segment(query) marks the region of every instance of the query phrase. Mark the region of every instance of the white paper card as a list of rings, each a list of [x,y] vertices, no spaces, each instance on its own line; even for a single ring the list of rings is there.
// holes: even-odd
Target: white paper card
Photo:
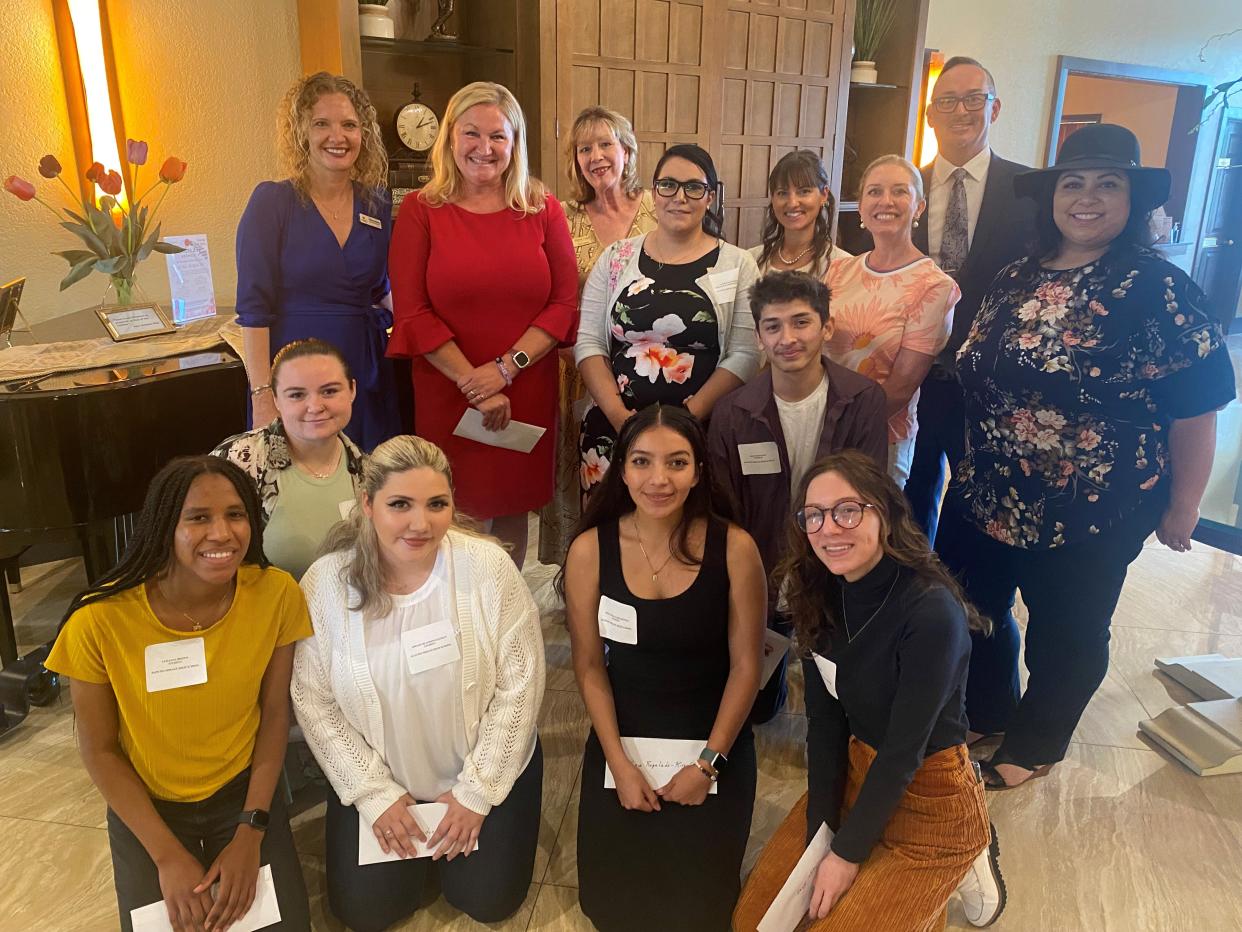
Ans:
[[[545,432],[545,428],[512,419],[507,427],[499,431],[489,431],[483,425],[482,415],[477,409],[468,407],[453,432],[454,435],[477,441],[484,444],[529,454]]]
[[[342,520],[349,520],[355,501],[351,499],[349,500],[341,501],[338,505],[340,516]]]
[[[621,643],[633,645],[638,644],[637,627],[637,612],[635,607],[612,599],[601,594],[597,616],[600,636]]]
[[[358,838],[359,866],[401,860],[401,856],[395,849],[388,854],[384,853],[374,833],[373,826],[360,817],[358,820],[359,832]],[[448,805],[444,803],[432,802],[406,807],[428,840],[448,811]],[[431,857],[435,851],[424,843],[415,841],[416,858]],[[477,841],[472,851],[478,851]]]
[[[815,664],[827,689],[832,696],[839,699],[836,686],[837,670],[837,666],[834,662],[827,659],[817,653],[813,653],[812,656]]]
[[[736,268],[709,273],[708,277],[717,299],[721,303],[728,303],[733,301],[736,295],[739,269]]]
[[[183,248],[184,252],[165,255],[170,287],[170,300],[173,322],[179,324],[215,315],[217,310],[206,234],[164,236],[163,241]]]
[[[653,789],[659,789],[665,786],[679,770],[697,760],[705,744],[705,740],[687,739],[661,739],[622,736],[620,740],[627,757],[637,766]],[[610,769],[606,763],[604,778],[604,788],[616,789],[616,782]],[[708,794],[717,794],[718,783],[712,782]]]
[[[787,653],[790,645],[790,639],[776,631],[769,628],[765,630],[763,665],[761,675],[761,687],[766,686]]]
[[[818,867],[828,852],[834,834],[822,823],[820,828],[810,842],[766,913],[757,925],[757,932],[793,932],[808,913]]]
[[[781,470],[779,451],[776,443],[769,441],[753,443],[738,444],[738,454],[743,475],[758,475],[779,474]]]
[[[270,864],[260,867],[254,900],[250,909],[235,923],[229,927],[230,932],[253,932],[279,923],[281,918]],[[131,921],[134,932],[172,932],[165,903],[161,901],[131,910]],[[220,884],[215,884],[212,889],[213,897],[217,892]]]
[[[451,620],[445,619],[431,624],[403,631],[401,637],[403,653],[407,661],[408,672],[413,675],[457,661],[461,656],[456,632]]]
[[[148,693],[206,683],[208,678],[205,656],[205,642],[202,636],[146,646],[145,652],[146,684]]]

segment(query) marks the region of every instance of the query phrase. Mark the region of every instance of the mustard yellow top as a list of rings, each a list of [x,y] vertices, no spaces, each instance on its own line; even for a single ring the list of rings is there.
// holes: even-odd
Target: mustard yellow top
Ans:
[[[562,203],[569,226],[574,247],[579,276],[579,295],[597,259],[605,247],[598,238],[585,207],[572,199]],[[638,211],[626,236],[630,238],[652,231],[657,224],[651,192],[643,190]]]
[[[239,569],[234,602],[221,620],[201,632],[180,632],[162,625],[151,608],[144,585],[129,589],[77,610],[63,628],[46,663],[47,668],[80,681],[111,685],[118,705],[120,746],[151,794],[158,799],[188,802],[208,798],[251,764],[260,718],[260,684],[275,649],[312,635],[309,615],[300,589],[288,572],[245,564]],[[206,683],[147,692],[146,653],[148,646],[202,637],[207,669]]]

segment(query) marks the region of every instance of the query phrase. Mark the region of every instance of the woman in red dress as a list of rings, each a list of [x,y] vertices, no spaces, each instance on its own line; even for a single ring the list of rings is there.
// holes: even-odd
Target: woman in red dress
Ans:
[[[389,260],[395,319],[388,355],[412,358],[417,432],[447,452],[456,478],[456,498],[462,511],[490,523],[490,531],[511,547],[512,558],[521,567],[525,556],[528,512],[540,508],[552,497],[557,417],[557,346],[572,344],[577,328],[577,270],[572,242],[560,202],[528,173],[525,120],[513,94],[498,84],[477,81],[459,90],[451,99],[432,153],[433,180],[402,204],[394,230]],[[529,454],[453,435],[468,406],[478,410],[485,430],[501,431],[515,420],[547,429]]]

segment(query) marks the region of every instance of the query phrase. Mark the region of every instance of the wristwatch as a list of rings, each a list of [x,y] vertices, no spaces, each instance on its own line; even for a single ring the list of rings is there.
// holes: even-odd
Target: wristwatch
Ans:
[[[523,370],[531,364],[531,360],[528,354],[520,350],[512,350],[510,355],[514,364],[519,370]]]
[[[269,815],[268,811],[260,809],[245,811],[239,814],[237,821],[238,825],[247,825],[255,829],[260,832],[265,832],[269,824]]]
[[[729,762],[724,755],[714,751],[709,747],[705,747],[699,755],[698,760],[703,762],[712,770],[719,774]]]

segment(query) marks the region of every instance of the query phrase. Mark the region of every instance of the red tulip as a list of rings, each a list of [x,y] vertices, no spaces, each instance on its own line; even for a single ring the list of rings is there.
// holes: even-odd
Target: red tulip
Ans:
[[[62,166],[53,155],[49,154],[43,157],[40,161],[38,170],[41,176],[47,179],[54,179],[62,172]]]
[[[127,161],[133,165],[142,165],[146,163],[148,156],[148,144],[144,141],[127,139],[126,146]]]
[[[177,183],[184,177],[187,167],[187,163],[175,157],[171,156],[165,160],[159,171],[159,176],[161,180],[170,184]]]
[[[36,189],[31,183],[15,175],[11,175],[5,180],[3,185],[4,189],[18,198],[23,201],[28,201],[34,198],[36,194]]]
[[[106,171],[103,165],[98,162],[94,162],[87,170],[85,174],[85,178],[92,183],[98,183],[101,178],[105,175]]]
[[[121,176],[115,171],[108,171],[106,175],[97,180],[98,186],[107,194],[114,196],[118,195],[121,191],[123,187],[123,181]]]

